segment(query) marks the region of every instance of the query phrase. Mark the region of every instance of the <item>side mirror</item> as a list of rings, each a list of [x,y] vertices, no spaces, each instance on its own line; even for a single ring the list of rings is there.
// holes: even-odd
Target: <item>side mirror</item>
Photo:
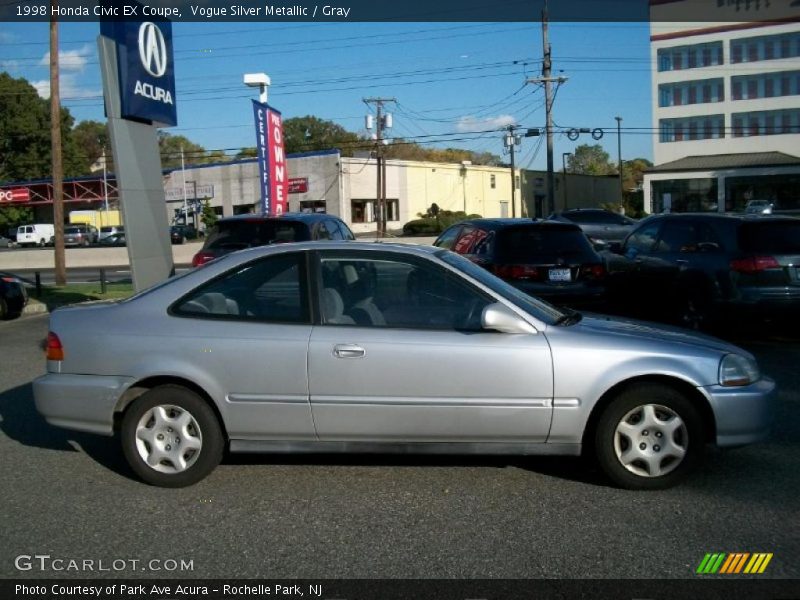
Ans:
[[[489,305],[484,308],[481,321],[482,328],[486,330],[492,330],[507,333],[534,334],[538,333],[534,327],[515,312],[503,304],[498,302]]]

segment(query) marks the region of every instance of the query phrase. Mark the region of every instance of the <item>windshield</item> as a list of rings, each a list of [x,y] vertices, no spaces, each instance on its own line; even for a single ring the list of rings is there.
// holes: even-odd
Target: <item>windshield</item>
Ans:
[[[569,314],[540,299],[528,295],[490,273],[483,268],[462,257],[448,250],[442,250],[435,255],[449,265],[483,284],[502,297],[541,321],[549,325],[555,325],[563,321]]]

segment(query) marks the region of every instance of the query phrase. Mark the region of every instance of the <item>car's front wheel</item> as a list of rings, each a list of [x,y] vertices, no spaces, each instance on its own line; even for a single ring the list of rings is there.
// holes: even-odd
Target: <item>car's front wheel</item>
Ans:
[[[619,394],[606,408],[599,419],[595,435],[595,449],[600,466],[610,479],[623,488],[648,490],[668,488],[682,481],[701,462],[704,446],[704,435],[702,421],[698,411],[686,397],[675,389],[660,384],[640,384],[631,387]]]
[[[165,487],[185,487],[198,482],[210,473],[221,461],[224,448],[224,438],[218,419],[209,405],[193,391],[178,385],[163,385],[150,390],[133,402],[124,415],[121,428],[121,441],[124,454],[135,473],[149,484]]]

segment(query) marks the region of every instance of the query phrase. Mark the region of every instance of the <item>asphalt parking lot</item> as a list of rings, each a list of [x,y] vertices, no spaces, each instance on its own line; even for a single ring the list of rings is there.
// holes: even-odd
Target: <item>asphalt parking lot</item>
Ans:
[[[229,457],[205,480],[191,488],[173,490],[148,487],[132,477],[115,440],[51,428],[35,413],[30,382],[45,369],[40,343],[48,331],[46,314],[0,323],[0,478],[2,482],[0,578],[90,577],[295,578],[691,578],[707,552],[773,552],[765,578],[800,578],[800,477],[800,369],[800,339],[770,335],[727,336],[757,354],[762,370],[778,381],[778,412],[773,437],[765,444],[727,451],[709,449],[703,469],[681,487],[659,492],[630,492],[609,487],[601,477],[578,459],[559,458],[403,457],[240,455]],[[38,554],[66,560],[127,561],[122,571],[65,573],[46,568],[17,569],[17,556]],[[190,571],[149,570],[141,565],[154,561],[192,562]]]

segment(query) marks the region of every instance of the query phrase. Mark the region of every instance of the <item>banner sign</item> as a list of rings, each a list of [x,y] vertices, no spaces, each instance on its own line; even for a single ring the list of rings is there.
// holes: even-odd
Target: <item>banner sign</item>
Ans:
[[[308,192],[308,178],[290,178],[288,181],[288,193],[292,194],[295,193],[304,193]]]
[[[286,157],[284,149],[281,113],[266,104],[253,100],[254,118],[256,130],[257,146],[257,155],[260,177],[261,213],[265,215],[280,215],[287,211],[288,191],[288,181]]]
[[[101,34],[116,41],[122,118],[151,123],[160,127],[177,125],[175,81],[173,63],[172,27],[170,21],[146,22],[129,21],[119,22],[101,21]]]
[[[30,200],[30,190],[27,188],[17,188],[11,189],[0,190],[0,202],[26,202]]]

